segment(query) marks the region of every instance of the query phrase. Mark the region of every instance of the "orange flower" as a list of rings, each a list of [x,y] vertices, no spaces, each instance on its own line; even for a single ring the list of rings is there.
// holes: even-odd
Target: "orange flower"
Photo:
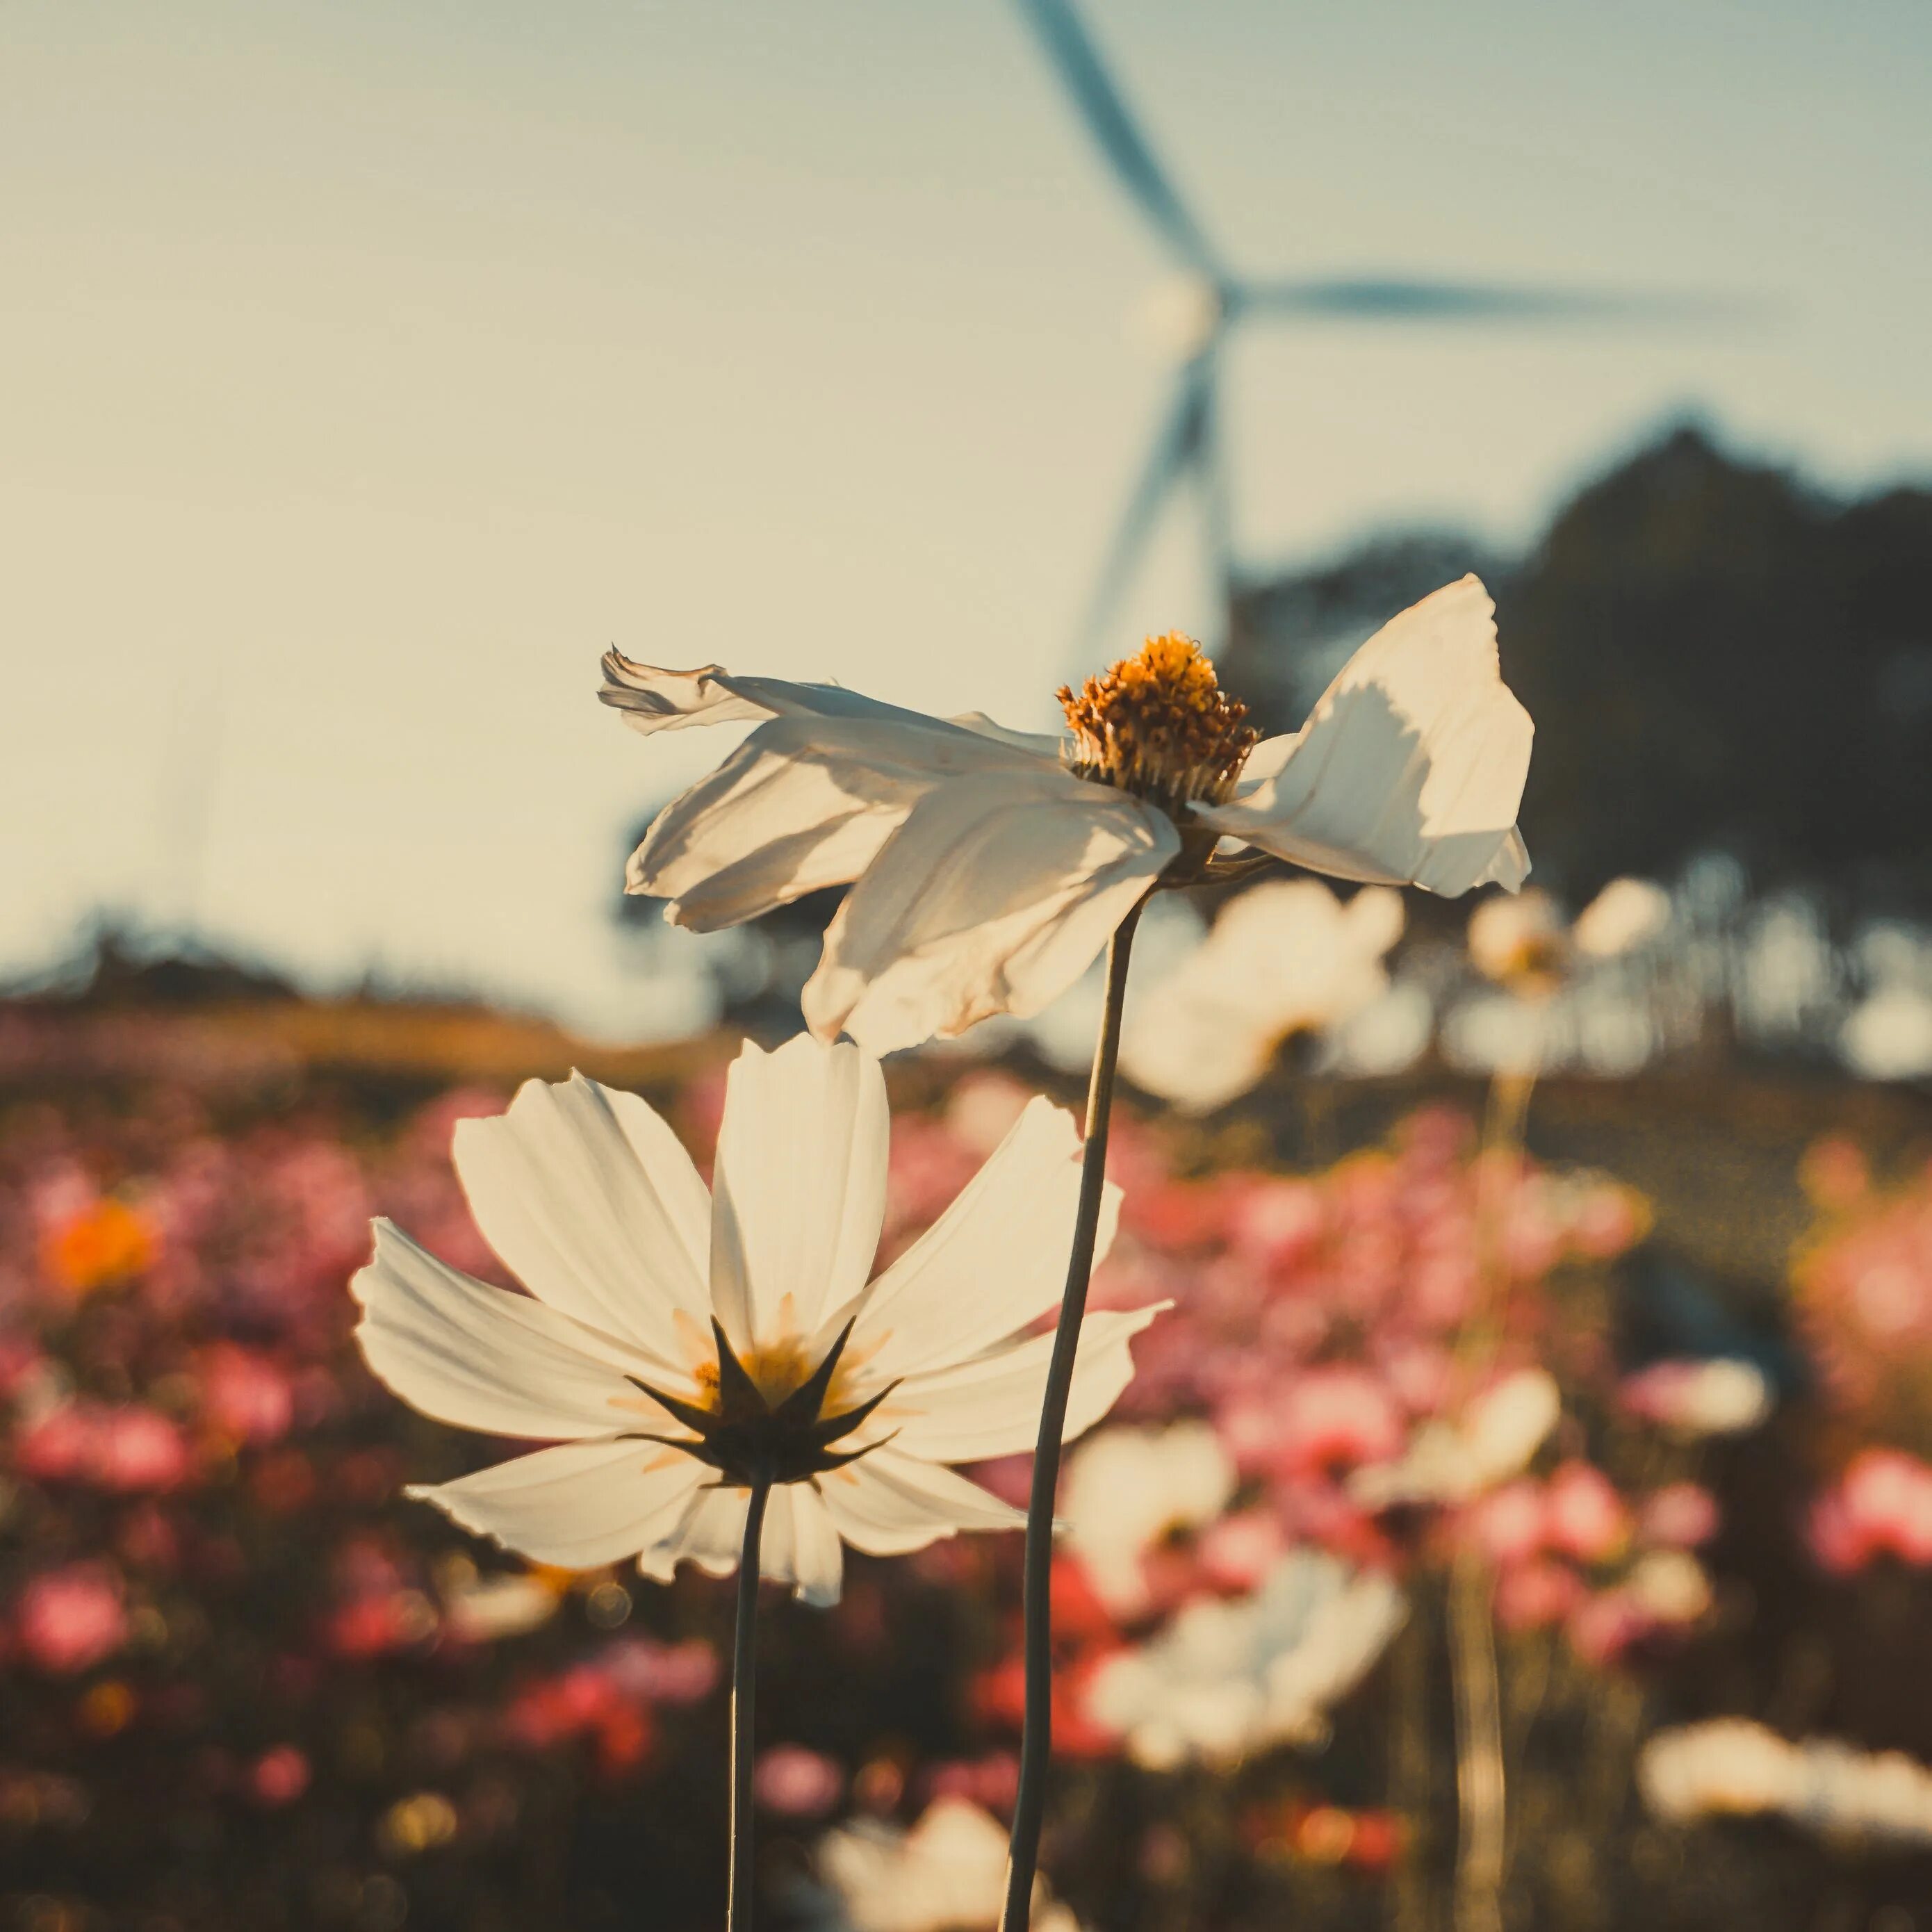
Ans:
[[[101,1197],[54,1223],[44,1232],[40,1246],[40,1265],[44,1276],[76,1297],[140,1276],[152,1267],[159,1246],[155,1232],[148,1219],[136,1209],[112,1197]]]

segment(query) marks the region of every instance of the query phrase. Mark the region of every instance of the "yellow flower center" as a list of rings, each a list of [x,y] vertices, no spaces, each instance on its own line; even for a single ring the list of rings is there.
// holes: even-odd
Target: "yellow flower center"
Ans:
[[[1078,692],[1064,686],[1058,693],[1072,735],[1067,758],[1077,776],[1134,793],[1172,810],[1195,802],[1221,802],[1231,795],[1240,769],[1260,734],[1246,722],[1247,707],[1221,690],[1212,664],[1196,641],[1177,633],[1148,639],[1139,652],[1086,680]]]

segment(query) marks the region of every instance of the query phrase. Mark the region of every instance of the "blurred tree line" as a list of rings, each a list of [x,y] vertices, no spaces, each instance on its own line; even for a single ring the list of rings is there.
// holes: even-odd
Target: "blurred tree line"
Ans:
[[[1579,490],[1524,556],[1511,559],[1453,532],[1400,535],[1370,539],[1336,559],[1252,588],[1236,602],[1223,674],[1271,730],[1292,729],[1348,652],[1394,611],[1470,568],[1480,572],[1496,597],[1504,674],[1535,718],[1538,737],[1522,815],[1542,881],[1580,899],[1620,872],[1669,876],[1696,852],[1722,848],[1742,860],[1760,886],[1802,882],[1859,908],[1924,915],[1932,910],[1932,490],[1903,486],[1840,502],[1794,473],[1730,454],[1699,427],[1681,426]]]

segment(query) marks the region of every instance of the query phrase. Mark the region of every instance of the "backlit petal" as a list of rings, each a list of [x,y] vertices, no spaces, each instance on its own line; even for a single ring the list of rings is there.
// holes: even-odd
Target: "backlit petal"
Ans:
[[[881,1380],[962,1361],[1022,1330],[1058,1303],[1062,1292],[1080,1184],[1081,1138],[1071,1115],[1042,1096],[1030,1101],[999,1146],[937,1221],[881,1274],[865,1296],[854,1340],[873,1378]],[[1119,1190],[1107,1186],[1095,1255],[1104,1258],[1118,1219]]]
[[[574,1075],[568,1083],[526,1082],[503,1115],[461,1121],[454,1132],[454,1160],[478,1226],[495,1252],[533,1294],[550,1306],[614,1336],[634,1340],[671,1364],[685,1364],[687,1354],[673,1317],[680,1312],[701,1327],[708,1317],[709,1196],[690,1159],[669,1127],[639,1098]]]
[[[878,1423],[895,1430],[893,1448],[938,1462],[971,1462],[1031,1450],[1036,1444],[1044,1390],[1054,1336],[1050,1331],[956,1366],[907,1379],[876,1414]],[[1128,1311],[1096,1311],[1086,1315],[1082,1325],[1062,1440],[1072,1440],[1105,1416],[1132,1378],[1134,1368],[1128,1343],[1166,1304]]]
[[[957,781],[927,794],[890,838],[848,897],[827,932],[824,958],[804,992],[805,1016],[815,1034],[830,1040],[844,1030],[875,1054],[958,1033],[992,1013],[1035,1014],[1076,980],[1180,848],[1179,835],[1164,814],[1125,794],[1041,766]]]
[[[591,1569],[636,1554],[684,1513],[705,1469],[687,1455],[647,1442],[622,1439],[570,1443],[523,1456],[448,1484],[411,1487],[407,1494],[436,1504],[461,1526],[536,1562],[572,1569]]]
[[[636,1424],[640,1399],[625,1372],[645,1365],[607,1339],[537,1300],[476,1281],[440,1261],[386,1220],[376,1221],[374,1258],[352,1279],[351,1290],[364,1310],[356,1336],[371,1370],[393,1391],[422,1412],[445,1422],[496,1435],[555,1441],[608,1434]]]
[[[817,1484],[833,1523],[844,1541],[867,1553],[883,1556],[909,1552],[959,1531],[1023,1528],[1025,1515],[953,1472],[884,1447],[874,1450],[850,1466],[818,1478]]]
[[[1409,883],[1452,896],[1491,880],[1515,890],[1528,872],[1528,861],[1514,824],[1528,768],[1533,728],[1528,716],[1500,679],[1492,602],[1473,575],[1435,593],[1394,620],[1358,652],[1324,693],[1276,772],[1224,806],[1199,811],[1203,824],[1310,869],[1347,878],[1392,884]]]
[[[715,1172],[712,1288],[720,1320],[740,1346],[813,1333],[826,1311],[850,1300],[865,1284],[877,1250],[884,1211],[890,1120],[882,1076],[876,1062],[852,1046],[828,1046],[801,1034],[770,1054],[748,1042],[730,1069]]]

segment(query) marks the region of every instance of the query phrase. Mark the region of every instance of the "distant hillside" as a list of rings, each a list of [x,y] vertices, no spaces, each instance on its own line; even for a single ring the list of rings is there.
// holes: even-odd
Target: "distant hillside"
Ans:
[[[1849,503],[1832,500],[1792,474],[1732,458],[1696,429],[1681,428],[1624,463],[1564,505],[1526,558],[1499,559],[1452,533],[1386,537],[1248,592],[1236,608],[1224,674],[1275,729],[1292,728],[1339,658],[1396,608],[1470,568],[1480,571],[1497,596],[1505,674],[1536,718],[1538,739],[1522,817],[1541,878],[1578,896],[1621,871],[1668,874],[1695,851],[1720,846],[1743,858],[1760,886],[1800,880],[1868,907],[1932,913],[1932,490],[1902,488]]]

